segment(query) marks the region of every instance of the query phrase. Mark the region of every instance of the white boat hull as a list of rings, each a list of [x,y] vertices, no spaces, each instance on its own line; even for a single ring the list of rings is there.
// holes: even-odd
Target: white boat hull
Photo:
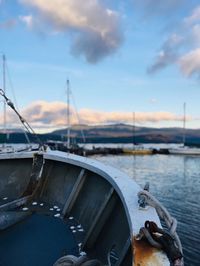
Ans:
[[[179,148],[169,149],[169,153],[171,154],[184,155],[200,155],[200,149],[198,148],[188,148],[182,147],[184,148]]]
[[[36,168],[33,172],[33,165],[34,152],[13,153],[0,155],[0,197],[6,199],[5,202],[0,204],[0,211],[12,226],[12,215],[16,216],[16,223],[20,218],[22,213],[30,204],[33,209],[35,204],[40,201],[60,209],[60,218],[64,219],[73,216],[81,225],[84,230],[82,245],[83,248],[89,255],[95,253],[96,258],[106,264],[109,251],[113,246],[118,256],[118,261],[115,265],[128,266],[136,265],[151,266],[169,266],[170,264],[166,255],[162,250],[156,249],[135,239],[139,232],[141,227],[144,227],[145,221],[154,221],[160,228],[161,226],[159,218],[154,208],[150,207],[144,210],[138,207],[138,192],[142,190],[133,180],[123,173],[111,167],[106,166],[99,162],[87,158],[65,153],[52,151],[47,151],[39,154],[44,158],[45,162],[41,169]],[[39,193],[33,189],[35,187],[34,178],[38,181]],[[16,205],[20,212],[20,217],[16,212]],[[10,216],[11,211],[15,206],[15,212]],[[2,229],[7,224],[3,222]],[[15,198],[10,202],[11,196]]]

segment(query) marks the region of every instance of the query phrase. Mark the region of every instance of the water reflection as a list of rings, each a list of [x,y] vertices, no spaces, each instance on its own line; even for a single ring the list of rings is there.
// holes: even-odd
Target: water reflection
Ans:
[[[183,246],[186,266],[200,266],[200,254],[199,250],[200,244],[200,228],[199,224],[200,218],[200,157],[191,156],[159,155],[154,155],[152,156],[107,156],[95,157],[99,160],[103,162],[114,166],[125,172],[134,179],[137,183],[143,187],[146,182],[150,181],[150,190],[164,205],[169,211],[178,221],[178,233],[181,239]]]

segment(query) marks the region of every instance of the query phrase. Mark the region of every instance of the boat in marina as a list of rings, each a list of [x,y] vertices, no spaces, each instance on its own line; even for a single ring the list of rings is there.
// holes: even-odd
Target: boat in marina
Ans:
[[[0,264],[12,266],[25,265],[56,265],[122,265],[126,266],[133,265],[170,265],[168,256],[158,244],[162,242],[159,238],[165,234],[160,232],[161,229],[155,229],[155,225],[161,228],[160,220],[156,210],[162,213],[164,209],[151,199],[155,204],[146,203],[149,206],[143,206],[144,200],[150,198],[147,189],[143,190],[130,178],[118,170],[91,159],[67,153],[47,150],[47,151],[13,153],[0,154]],[[168,249],[176,250],[173,260],[181,260],[182,256],[177,243]],[[154,224],[154,230],[150,229],[146,224]],[[177,236],[171,227],[174,235],[172,239],[176,242]],[[174,226],[172,218],[169,223]]]
[[[0,265],[19,266],[34,266],[38,265],[45,266],[129,266],[135,265],[148,266],[167,266],[172,265],[183,266],[182,247],[176,229],[177,222],[159,202],[149,192],[148,184],[143,190],[135,183],[133,179],[116,169],[91,159],[69,153],[57,151],[52,151],[47,147],[35,136],[39,144],[38,151],[4,152],[0,156]],[[13,104],[6,96],[4,91],[0,90],[7,104],[13,109],[28,132],[35,133],[29,124],[16,110]],[[162,229],[161,222],[165,224],[166,230]]]
[[[200,155],[200,149],[198,148],[188,147],[186,146],[182,146],[178,148],[169,149],[169,153],[171,154],[178,155]]]
[[[67,104],[67,131],[66,138],[68,139],[64,140],[64,136],[65,137],[63,134],[63,140],[57,141],[59,140],[48,140],[46,143],[49,148],[53,150],[57,150],[65,152],[68,152],[79,155],[86,155],[86,150],[77,143],[76,144],[76,140],[71,136],[71,127],[72,127],[70,118],[71,118],[70,104],[71,104],[70,100],[71,100],[70,96],[72,95],[72,92],[69,79],[67,79],[66,84]],[[85,137],[83,131],[81,131],[83,142],[85,142]],[[76,116],[79,123],[80,123],[80,121],[77,110],[76,111]]]
[[[146,149],[141,146],[141,147],[136,146],[138,147],[131,149],[123,149],[123,154],[130,155],[151,155],[153,154],[153,150],[151,149]]]
[[[136,143],[136,125],[135,127],[136,119],[136,114],[137,113],[133,112],[133,139],[132,144],[133,144],[132,148],[123,148],[123,154],[130,155],[149,155],[153,154],[153,149],[145,148],[144,147],[144,146],[138,143]]]
[[[184,109],[183,126],[183,144],[181,146],[174,148],[170,148],[169,150],[169,154],[180,155],[200,155],[200,149],[198,148],[193,147],[189,147],[185,145],[186,141],[186,103],[184,103]]]

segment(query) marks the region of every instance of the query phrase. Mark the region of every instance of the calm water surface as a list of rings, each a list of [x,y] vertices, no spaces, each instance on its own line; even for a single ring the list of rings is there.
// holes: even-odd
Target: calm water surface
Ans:
[[[178,226],[177,230],[182,242],[186,266],[200,266],[200,157],[190,156],[158,155],[153,155],[149,156],[99,156],[95,158],[105,163],[109,164],[125,172],[134,179],[137,183],[143,187],[146,181],[150,182],[150,192],[159,199],[169,211],[178,221]]]

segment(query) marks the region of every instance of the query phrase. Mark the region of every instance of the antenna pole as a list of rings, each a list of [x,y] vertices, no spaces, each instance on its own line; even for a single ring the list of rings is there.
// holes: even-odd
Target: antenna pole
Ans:
[[[70,87],[69,80],[67,80],[67,148],[70,149]]]

